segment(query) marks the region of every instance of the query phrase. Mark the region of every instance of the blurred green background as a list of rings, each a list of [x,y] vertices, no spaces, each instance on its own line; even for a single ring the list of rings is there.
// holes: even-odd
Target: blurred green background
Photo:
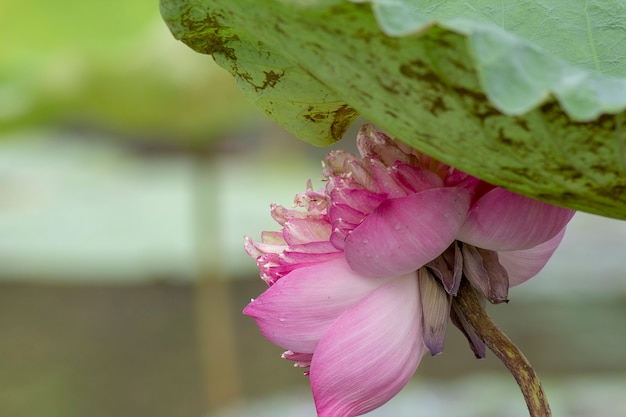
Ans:
[[[303,190],[307,179],[320,179],[320,161],[329,149],[316,149],[298,141],[265,119],[241,97],[231,77],[207,57],[196,54],[172,38],[160,17],[156,1],[86,3],[72,0],[22,2],[7,0],[0,3],[0,416],[23,417],[125,416],[180,417],[259,415],[314,416],[305,376],[278,357],[282,351],[261,338],[253,322],[240,314],[243,306],[265,288],[253,263],[242,250],[243,236],[275,228],[268,214],[271,201],[290,205],[294,194]],[[495,319],[524,350],[545,380],[553,406],[562,415],[626,415],[626,363],[624,356],[626,341],[626,225],[622,222],[581,214],[574,219],[564,243],[541,276],[513,292],[512,303],[490,309]],[[453,328],[449,333],[445,355],[425,359],[409,391],[378,411],[376,415],[415,416],[524,415],[523,401],[503,368],[496,360],[475,361],[464,341]],[[458,395],[458,402],[449,402],[451,391]],[[337,146],[352,147],[352,138]]]

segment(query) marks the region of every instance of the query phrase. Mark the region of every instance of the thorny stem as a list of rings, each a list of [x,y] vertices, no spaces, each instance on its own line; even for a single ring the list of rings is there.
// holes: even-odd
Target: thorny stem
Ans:
[[[467,280],[463,279],[459,290],[454,300],[476,333],[504,364],[513,375],[524,396],[531,417],[551,417],[551,412],[547,399],[537,375],[528,360],[512,341],[501,331],[489,317],[480,304],[476,294]]]

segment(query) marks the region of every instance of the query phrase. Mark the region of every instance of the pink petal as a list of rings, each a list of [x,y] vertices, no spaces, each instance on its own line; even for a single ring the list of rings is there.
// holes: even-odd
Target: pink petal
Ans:
[[[382,405],[398,393],[409,381],[427,350],[422,340],[422,311],[416,274],[412,273],[394,280],[376,290],[343,314],[324,334],[313,356],[310,373],[311,385],[319,417],[350,417],[366,413]]]
[[[254,318],[264,336],[277,345],[292,351],[302,353],[312,353],[321,337],[333,321],[348,308],[359,301],[366,295],[387,281],[376,280],[360,276],[350,269],[343,257],[323,263],[302,267],[291,272],[277,281],[244,309],[244,313]]]
[[[398,164],[393,167],[395,178],[401,185],[405,187],[408,192],[406,193],[413,193],[432,188],[441,187],[444,185],[443,180],[435,173],[426,168],[403,164]]]
[[[345,184],[349,181],[337,181],[337,185],[329,192],[332,203],[331,207],[329,211],[329,216],[331,221],[345,216],[341,209],[345,206],[351,210],[363,213],[367,213],[375,208],[386,199],[385,195],[361,188],[356,184]]]
[[[379,160],[373,159],[370,162],[370,166],[377,185],[377,191],[383,193],[388,198],[396,198],[404,196],[408,194],[405,188],[392,177],[393,170]]]
[[[305,267],[324,263],[331,260],[344,257],[343,253],[337,250],[328,242],[315,242],[308,244],[295,246],[284,251],[280,256],[274,257],[269,257],[272,255],[267,255],[261,258],[268,261],[265,267],[269,267],[268,271],[273,277],[271,284],[287,275],[293,271]],[[333,249],[323,252],[315,252],[315,249],[323,249],[323,246],[328,246]]]
[[[566,228],[549,240],[539,245],[529,249],[514,251],[506,251],[498,252],[498,258],[500,263],[504,266],[508,273],[509,277],[509,287],[521,284],[536,275],[542,269],[558,247],[565,233]]]
[[[416,270],[442,253],[455,239],[459,228],[465,219],[470,199],[469,191],[458,188],[449,187],[430,189],[401,198],[386,200],[367,216],[361,224],[346,238],[345,251],[347,261],[354,270],[366,276],[399,276]]]
[[[547,241],[560,232],[574,215],[574,211],[531,199],[498,187],[488,192],[473,205],[468,214],[467,221],[462,226],[458,236],[459,240],[484,249],[502,251],[528,249]]]

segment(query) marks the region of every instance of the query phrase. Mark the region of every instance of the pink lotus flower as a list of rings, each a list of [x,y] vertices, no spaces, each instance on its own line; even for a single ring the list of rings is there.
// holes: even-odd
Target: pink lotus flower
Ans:
[[[271,215],[283,228],[277,232],[263,232],[261,243],[246,239],[246,249],[249,255],[256,258],[262,278],[271,286],[245,308],[244,313],[254,318],[265,338],[287,350],[283,356],[301,367],[307,367],[319,417],[349,417],[364,414],[382,405],[400,391],[411,378],[425,353],[437,354],[442,351],[448,317],[464,331],[477,355],[484,356],[484,345],[464,323],[464,317],[455,309],[452,301],[462,279],[467,279],[477,291],[492,302],[506,301],[509,287],[526,281],[542,268],[558,246],[574,212],[521,196],[486,183],[428,157],[368,125],[361,129],[357,141],[361,158],[343,151],[333,151],[327,156],[324,171],[327,182],[325,189],[314,191],[309,181],[306,192],[296,196],[295,202],[299,209],[290,210],[278,205],[272,205]]]

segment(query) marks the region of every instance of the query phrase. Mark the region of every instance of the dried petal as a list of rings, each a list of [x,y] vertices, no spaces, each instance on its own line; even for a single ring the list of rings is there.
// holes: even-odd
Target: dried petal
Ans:
[[[441,282],[448,293],[454,295],[458,291],[462,276],[463,259],[461,251],[457,242],[456,241],[442,253],[442,255],[425,265]]]
[[[508,301],[508,274],[506,270],[498,261],[498,256],[496,252],[486,250],[467,244],[462,244],[463,264],[463,272],[474,288],[493,303],[499,303]]]
[[[443,352],[445,337],[450,310],[451,301],[450,297],[436,278],[431,274],[427,268],[420,268],[417,272],[421,297],[423,313],[423,338],[425,344],[433,356],[437,355]]]

